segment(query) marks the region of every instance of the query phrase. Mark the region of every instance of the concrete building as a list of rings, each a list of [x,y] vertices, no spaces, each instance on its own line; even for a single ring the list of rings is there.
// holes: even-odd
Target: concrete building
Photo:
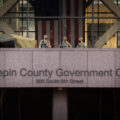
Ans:
[[[119,120],[120,118],[120,67],[120,49],[116,49],[120,47],[120,37],[119,32],[120,24],[119,20],[120,18],[120,0],[44,0],[0,0],[0,34],[15,34],[37,40],[38,45],[46,33],[51,43],[52,48],[45,49],[33,48],[29,49],[17,48],[0,48],[0,120],[43,120],[90,120],[88,119],[97,120]],[[59,48],[59,46],[62,42],[65,35],[73,48]],[[83,37],[86,48],[76,48],[80,37]]]

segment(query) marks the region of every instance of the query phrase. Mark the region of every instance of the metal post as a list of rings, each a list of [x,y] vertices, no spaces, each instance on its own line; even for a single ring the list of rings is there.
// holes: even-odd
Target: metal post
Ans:
[[[60,0],[59,7],[60,5],[60,12],[59,10],[60,14],[59,25],[59,44],[63,43],[62,42],[62,38],[63,34],[61,33],[63,33],[62,28],[62,0]]]
[[[92,0],[92,31],[91,29],[92,33],[92,47],[93,49],[95,44],[94,39],[94,0]]]
[[[29,0],[27,0],[27,37],[29,37]]]
[[[99,30],[99,28],[100,24],[99,26],[100,21],[99,18],[98,19],[98,38],[97,38],[98,40],[100,35]],[[99,10],[100,5],[99,7],[100,1],[101,0],[98,0],[98,17],[99,17],[100,8]]]
[[[23,19],[24,21],[23,16],[24,16],[23,13],[23,7],[24,3],[23,5],[23,0],[22,1],[22,22],[21,20],[22,24],[22,37],[23,35],[23,29],[24,31],[23,26]]]

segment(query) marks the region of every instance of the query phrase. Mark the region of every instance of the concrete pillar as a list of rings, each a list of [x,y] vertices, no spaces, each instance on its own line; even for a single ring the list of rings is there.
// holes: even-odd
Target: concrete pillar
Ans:
[[[67,120],[68,115],[68,111],[67,98],[67,94],[66,90],[61,90],[63,89],[59,90],[55,89],[53,92],[53,120]]]

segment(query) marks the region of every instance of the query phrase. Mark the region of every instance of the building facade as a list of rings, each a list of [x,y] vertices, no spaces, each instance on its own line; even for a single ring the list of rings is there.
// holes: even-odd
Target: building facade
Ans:
[[[119,58],[120,60],[119,49],[114,49],[120,47],[120,38],[119,36],[120,24],[119,20],[120,16],[120,0],[50,0],[0,0],[0,34],[16,34],[25,37],[31,38],[37,41],[38,46],[44,35],[47,35],[52,47],[47,49],[16,49],[18,48],[10,49],[8,48],[4,49],[0,48],[0,120],[24,120],[28,119],[30,120],[34,119],[55,120],[87,120],[91,119],[96,120],[120,120],[120,81],[120,65]],[[58,48],[63,41],[63,37],[67,37],[67,41],[74,47],[70,49],[68,48],[64,49]],[[80,37],[83,37],[86,48],[76,48]]]

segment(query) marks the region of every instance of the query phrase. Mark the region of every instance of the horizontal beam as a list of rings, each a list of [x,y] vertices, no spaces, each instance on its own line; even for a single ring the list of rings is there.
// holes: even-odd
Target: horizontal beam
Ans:
[[[68,48],[56,48],[30,49],[20,48],[22,49],[14,48],[5,48],[0,48],[0,66],[1,70],[0,79],[0,88],[47,88],[45,87],[54,88],[60,88],[59,90],[60,92],[64,91],[64,89],[62,90],[61,88],[94,88],[92,87],[105,88],[120,87],[120,70],[117,68],[120,68],[120,50],[118,49],[109,49],[102,48],[104,49],[80,48],[72,48],[71,50]],[[67,115],[67,111],[65,109],[66,103],[62,106],[60,108],[59,102],[55,100],[56,103],[53,104],[53,109],[54,111],[59,107],[58,109],[65,110],[58,113],[53,114],[54,119],[52,120],[58,120],[56,115],[64,115],[65,111]],[[38,73],[39,74],[37,77],[35,73],[39,70],[42,70],[43,73],[46,73],[46,70],[44,66],[47,66],[47,72],[48,70],[51,74],[52,75],[45,74],[47,75]],[[69,75],[69,76],[65,77],[65,71],[68,71]],[[4,71],[4,70],[8,71],[8,75],[5,76]],[[64,120],[65,116],[61,116],[60,120]],[[26,74],[26,76],[19,75],[21,70],[22,74]],[[32,71],[32,76],[29,75],[30,71]],[[19,62],[19,67],[15,64]],[[12,71],[16,71],[16,75],[12,72]],[[63,102],[68,98],[64,98]],[[118,72],[118,76],[117,73],[115,76],[115,72]],[[61,105],[63,105],[63,103],[60,103]],[[73,59],[75,60],[71,59],[70,58],[75,58]],[[61,65],[61,69],[59,69],[60,67]],[[62,75],[61,73],[63,73],[63,77]],[[53,98],[57,97],[53,96]],[[56,93],[53,94],[56,95]],[[65,95],[64,92],[63,95]],[[107,70],[107,75],[106,73]],[[77,76],[76,74],[77,71]]]
[[[9,25],[7,25],[4,21],[0,20],[0,27],[4,33],[9,34],[15,34],[13,30],[13,29],[10,28]]]
[[[0,17],[1,17],[7,13],[18,1],[19,3],[19,0],[9,0],[1,7],[0,8]],[[11,27],[4,22],[5,21],[0,20],[0,27],[3,31],[4,33],[9,34],[15,34]]]
[[[1,8],[0,6],[0,17],[4,15],[13,7],[14,7],[15,4],[21,0],[8,0],[8,2],[7,0]]]
[[[101,0],[109,9],[119,17],[120,17],[120,8],[116,5],[114,4],[113,0]]]
[[[115,33],[120,29],[120,21],[118,21],[118,22],[113,25],[113,26],[109,28],[107,32],[101,37],[99,39],[96,43],[95,46],[95,48],[102,48],[105,44],[106,43],[110,40]]]

